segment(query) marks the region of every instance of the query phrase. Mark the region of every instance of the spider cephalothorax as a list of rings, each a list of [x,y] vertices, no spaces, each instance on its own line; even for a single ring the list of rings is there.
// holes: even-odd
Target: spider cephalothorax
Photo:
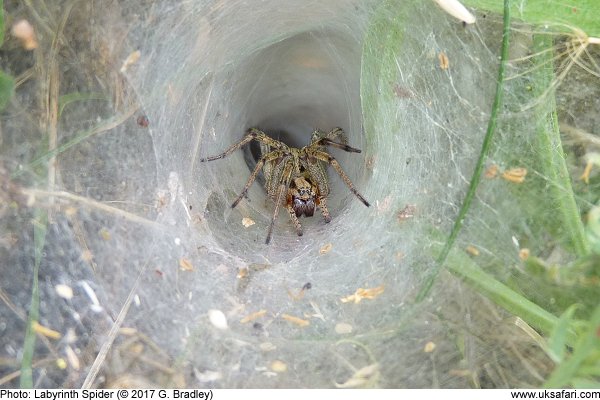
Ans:
[[[271,138],[261,131],[255,128],[251,128],[243,139],[231,146],[221,154],[199,160],[203,162],[223,158],[253,140],[260,142],[261,156],[242,191],[233,203],[232,208],[236,206],[246,194],[262,168],[265,178],[265,188],[269,196],[275,202],[275,208],[267,235],[266,244],[270,242],[274,225],[281,205],[285,206],[299,236],[304,234],[299,220],[301,216],[309,217],[314,215],[315,207],[320,209],[325,222],[331,222],[331,217],[326,205],[329,189],[324,163],[331,165],[349,188],[366,206],[370,205],[356,189],[335,158],[325,151],[325,146],[331,146],[350,152],[360,153],[362,151],[332,140],[343,134],[342,128],[335,128],[326,135],[317,130],[313,132],[310,145],[298,149],[289,146],[282,142]]]

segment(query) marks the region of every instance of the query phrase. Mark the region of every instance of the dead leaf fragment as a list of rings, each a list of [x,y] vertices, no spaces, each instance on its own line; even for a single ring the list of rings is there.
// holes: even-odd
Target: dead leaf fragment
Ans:
[[[40,324],[36,321],[35,320],[32,324],[32,329],[37,333],[47,337],[51,339],[57,340],[61,338],[62,337],[61,333],[49,328],[44,326]]]
[[[122,327],[119,329],[119,333],[125,336],[133,336],[138,334],[138,333],[137,329],[129,327]]]
[[[424,352],[426,353],[430,353],[434,351],[436,347],[436,344],[433,342],[430,341],[426,343],[424,347]]]
[[[129,67],[134,64],[139,60],[141,56],[141,51],[137,50],[128,55],[128,56],[124,61],[121,67],[120,72],[122,73],[126,72]]]
[[[110,232],[105,228],[102,228],[99,233],[102,239],[106,241],[109,241],[111,238]]]
[[[528,248],[524,248],[519,250],[519,258],[523,261],[527,260],[529,258],[530,254],[530,250]]]
[[[243,267],[238,269],[237,279],[243,279],[249,276],[249,268],[247,267]]]
[[[598,158],[600,158],[597,153],[591,153],[593,157],[588,157],[588,160],[585,167],[584,171],[580,177],[579,179],[584,181],[584,183],[589,184],[589,179],[593,166],[598,163]]]
[[[398,220],[400,223],[404,221],[414,217],[416,210],[416,205],[412,204],[407,204],[403,209],[398,212],[397,216]]]
[[[301,327],[305,327],[310,325],[310,321],[306,320],[296,317],[286,314],[282,314],[282,318],[287,321]]]
[[[276,360],[272,362],[270,367],[272,371],[279,373],[282,373],[287,371],[287,364],[282,361],[278,360]]]
[[[463,377],[472,377],[475,375],[474,374],[471,370],[465,369],[452,369],[448,371],[448,372],[450,376]]]
[[[474,246],[472,245],[468,245],[466,248],[467,253],[468,253],[473,256],[478,256],[480,253],[478,249]]]
[[[87,250],[83,250],[81,256],[82,260],[88,262],[92,261],[94,256],[93,255],[91,251],[86,249]]]
[[[240,323],[244,324],[250,322],[263,316],[266,315],[267,311],[264,309],[261,310],[256,312],[248,315],[240,320]]]
[[[527,174],[527,169],[525,168],[519,167],[517,168],[513,168],[506,171],[502,174],[502,178],[510,182],[517,183],[523,183]]]
[[[246,228],[247,228],[255,224],[255,223],[251,218],[245,217],[242,220],[242,225]]]
[[[35,31],[32,25],[26,20],[22,19],[14,23],[11,30],[11,34],[16,38],[21,41],[22,46],[26,50],[32,50],[38,47],[38,44],[36,38]]]
[[[333,247],[331,243],[328,243],[321,247],[319,251],[320,255],[322,255],[326,254],[331,251],[332,247]]]
[[[179,261],[179,265],[181,270],[186,271],[192,271],[194,270],[191,261],[188,260],[184,258],[181,258]]]
[[[200,371],[195,368],[194,369],[194,375],[199,382],[204,383],[213,382],[222,379],[222,374],[220,371],[216,371],[208,370]]]
[[[351,333],[353,329],[352,325],[345,323],[337,323],[335,327],[335,332],[338,334],[347,334]]]
[[[372,364],[362,368],[354,373],[353,376],[343,383],[341,384],[335,383],[337,388],[355,388],[374,387],[378,384],[379,376],[378,364]]]
[[[383,285],[373,288],[366,289],[362,288],[358,288],[354,294],[341,299],[342,303],[353,302],[356,304],[365,299],[373,299],[378,296],[384,292],[384,286]]]
[[[273,344],[270,342],[264,342],[259,345],[259,347],[262,351],[267,352],[275,350],[277,347]]]
[[[442,70],[447,70],[449,67],[449,60],[447,56],[444,52],[440,52],[438,55],[439,65]]]
[[[70,347],[72,346],[67,345],[65,348],[65,352],[68,362],[71,367],[72,368],[77,371],[80,369],[81,365],[78,357],[74,350]]]
[[[484,177],[488,179],[492,179],[496,177],[498,173],[498,166],[495,164],[493,164],[487,168],[484,174]]]

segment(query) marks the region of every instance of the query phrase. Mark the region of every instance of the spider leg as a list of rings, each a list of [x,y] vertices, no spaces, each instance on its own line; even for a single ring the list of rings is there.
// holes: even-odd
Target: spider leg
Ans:
[[[282,176],[283,178],[279,186],[276,199],[275,200],[275,207],[271,222],[269,227],[267,236],[266,240],[266,244],[269,244],[272,236],[272,232],[278,215],[280,206],[282,202],[289,187],[291,176],[293,169],[293,163],[290,159],[286,164]]]
[[[254,140],[264,143],[277,149],[281,148],[283,146],[279,142],[269,137],[263,132],[255,128],[251,128],[245,136],[238,142],[234,144],[227,149],[221,154],[205,158],[200,159],[200,162],[204,162],[211,161],[223,158],[227,156],[237,150],[244,145]]]
[[[369,202],[355,189],[353,184],[349,178],[343,170],[338,162],[334,157],[323,151],[311,151],[310,155],[322,161],[326,162],[332,166],[348,187],[352,193],[356,195],[363,204],[368,207],[370,206]]]
[[[277,158],[281,155],[279,151],[275,150],[262,156],[257,163],[253,171],[244,187],[242,191],[233,203],[232,202],[231,208],[235,208],[243,198],[246,194],[252,184],[255,180],[260,170],[266,162],[269,162]]]
[[[337,142],[339,142],[343,144],[347,144],[348,143],[348,139],[344,131],[339,127],[335,127],[337,128],[332,129],[325,137],[332,140],[336,140],[338,137],[341,139]]]
[[[223,158],[235,151],[247,143],[255,139],[256,135],[249,132],[249,133],[244,136],[240,141],[234,144],[227,149],[222,153],[218,155],[212,156],[205,158],[201,158],[199,162],[204,162],[211,161]]]
[[[325,134],[317,130],[316,129],[313,133],[311,142],[311,146],[319,146],[317,148],[323,151],[325,150],[322,146],[330,145],[337,148],[350,152],[356,152],[360,154],[361,150],[353,148],[347,145],[348,140],[344,132],[341,128],[337,127]],[[339,136],[340,141],[336,141],[336,140]]]
[[[326,137],[319,139],[311,145],[313,145],[316,143],[317,146],[324,146],[328,145],[337,148],[341,149],[348,152],[359,153],[361,153],[361,150],[359,149],[354,148],[346,144],[336,142]]]
[[[341,149],[348,152],[361,153],[361,150],[352,147],[347,145],[347,139],[342,128],[336,127],[324,136],[318,131],[314,131],[318,134],[313,136],[310,147],[317,148],[313,146],[327,146],[327,145]],[[337,137],[341,137],[342,143],[334,141]],[[324,150],[323,148],[319,148],[319,150]]]
[[[303,235],[303,231],[302,226],[293,208],[290,204],[287,204],[286,207],[288,211],[290,218],[294,224],[295,225],[298,236],[302,236]]]
[[[331,221],[331,217],[326,204],[327,200],[326,197],[319,197],[319,207],[321,210],[322,215],[326,223],[332,222]]]

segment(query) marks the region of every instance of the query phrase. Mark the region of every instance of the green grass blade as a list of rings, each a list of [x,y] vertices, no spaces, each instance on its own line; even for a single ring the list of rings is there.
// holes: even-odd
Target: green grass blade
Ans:
[[[552,359],[558,364],[564,360],[566,352],[567,340],[573,320],[573,316],[578,306],[576,305],[571,305],[561,316],[552,332],[548,341],[548,350]]]
[[[41,165],[45,164],[47,161],[92,136],[99,133],[111,130],[122,123],[128,118],[137,110],[137,106],[132,106],[132,107],[124,112],[124,113],[110,118],[89,129],[82,131],[70,140],[63,144],[32,161],[25,168],[16,171],[12,173],[11,178],[18,177],[26,171],[30,171]]]
[[[457,249],[453,249],[449,254],[446,263],[447,269],[456,276],[460,278],[476,290],[498,305],[502,307],[512,314],[519,317],[533,327],[548,335],[554,330],[558,323],[559,319],[555,316],[544,309],[513,290],[482,270],[479,266],[475,264],[467,254]],[[576,336],[570,330],[565,341],[569,344],[573,344]]]
[[[592,252],[596,254],[600,254],[600,207],[596,205],[588,212],[587,216],[586,237],[589,244]]]
[[[555,29],[562,29],[566,33],[571,33],[573,27],[582,30],[589,36],[600,36],[600,1],[596,0],[579,0],[571,2],[550,0],[529,0],[514,2],[511,8],[511,12],[514,18],[532,24],[542,26],[548,24],[556,24]],[[462,1],[466,6],[498,13],[502,12],[501,2],[497,0],[464,0]]]
[[[572,384],[573,388],[578,389],[597,389],[600,387],[600,383],[597,381],[595,381],[587,379],[581,379],[577,378],[572,380]]]
[[[574,347],[573,354],[556,368],[546,382],[544,388],[560,388],[570,385],[573,379],[575,379],[580,368],[587,358],[596,351],[597,352],[600,345],[600,336],[598,335],[600,328],[600,306],[598,306],[590,318],[586,332],[582,336]]]
[[[0,46],[4,45],[3,44],[4,38],[4,15],[3,4],[3,0],[0,0]]]
[[[76,92],[66,94],[59,97],[59,104],[58,117],[60,118],[66,106],[72,103],[80,101],[95,100],[108,100],[107,96],[102,93],[96,92],[86,93]]]
[[[39,320],[39,292],[38,283],[39,269],[43,254],[47,229],[48,216],[46,210],[36,209],[36,216],[33,222],[34,236],[34,262],[33,279],[31,300],[23,348],[23,354],[21,364],[20,387],[24,389],[33,388],[32,366],[36,340],[36,334],[33,329],[33,324]]]
[[[511,0],[504,0],[504,5],[503,32],[500,63],[498,71],[495,96],[490,116],[486,133],[478,159],[465,198],[457,216],[448,239],[437,260],[437,265],[431,272],[419,294],[417,296],[417,301],[421,301],[427,296],[455,241],[462,227],[463,222],[466,215],[469,210],[481,178],[485,161],[489,152],[496,129],[498,114],[502,106],[506,65],[508,61],[509,42],[510,32],[510,10]]]
[[[10,76],[1,71],[0,72],[0,112],[5,108],[13,94],[15,84],[14,79]]]
[[[381,115],[392,100],[392,91],[377,90],[383,83],[397,80],[395,68],[390,67],[396,65],[395,56],[401,46],[404,39],[403,27],[409,17],[406,10],[393,1],[386,1],[379,8],[371,21],[363,49],[361,64],[361,74],[360,85],[361,101],[364,123],[364,128],[366,136],[372,139],[379,129],[391,130],[390,126],[381,127]],[[390,10],[394,11],[392,18],[389,13]]]
[[[554,216],[552,223],[559,226],[573,251],[579,256],[583,256],[591,252],[586,238],[585,231],[575,199],[559,132],[553,84],[555,79],[553,62],[554,52],[550,51],[554,45],[551,37],[547,35],[534,35],[534,53],[537,54],[533,59],[534,64],[538,67],[533,69],[532,76],[534,82],[532,95],[535,102],[536,140],[536,152],[538,156],[539,167],[547,185],[547,194],[551,199],[553,204]]]

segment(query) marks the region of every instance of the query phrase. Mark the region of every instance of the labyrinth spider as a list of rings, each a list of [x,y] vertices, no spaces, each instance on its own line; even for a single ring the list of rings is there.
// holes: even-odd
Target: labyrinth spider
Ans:
[[[241,140],[231,146],[221,154],[199,160],[203,162],[217,160],[225,157],[253,140],[259,141],[261,148],[261,156],[242,191],[232,204],[232,209],[240,203],[262,168],[265,178],[265,188],[269,196],[275,202],[275,207],[266,239],[266,244],[270,242],[274,225],[278,215],[280,206],[285,206],[299,236],[303,234],[302,226],[299,220],[301,216],[309,217],[313,216],[315,207],[318,206],[326,223],[331,222],[331,217],[327,207],[327,198],[330,192],[324,163],[331,165],[351,191],[366,206],[370,205],[366,199],[358,192],[336,159],[325,151],[325,146],[332,146],[348,152],[360,153],[360,150],[332,140],[343,134],[342,128],[336,128],[326,134],[316,129],[312,134],[310,144],[299,149],[291,147],[280,141],[273,139],[260,130],[252,127]]]

